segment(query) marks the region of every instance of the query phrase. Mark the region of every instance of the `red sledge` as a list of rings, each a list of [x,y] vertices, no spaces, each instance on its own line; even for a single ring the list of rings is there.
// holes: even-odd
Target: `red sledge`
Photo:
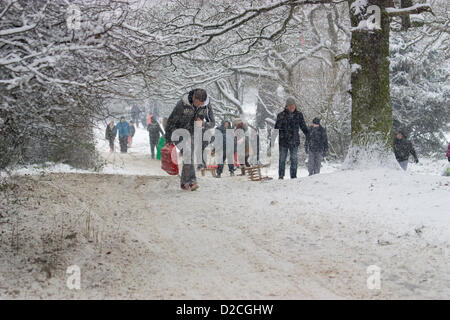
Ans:
[[[170,175],[178,175],[179,173],[177,154],[177,151],[175,146],[172,142],[171,144],[166,144],[161,150],[161,168],[165,171]]]

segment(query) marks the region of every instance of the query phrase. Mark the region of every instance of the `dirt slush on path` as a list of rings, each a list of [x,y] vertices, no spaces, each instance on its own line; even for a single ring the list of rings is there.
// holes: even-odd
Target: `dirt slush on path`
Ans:
[[[240,177],[216,179],[209,176],[199,177],[200,189],[195,192],[180,191],[178,178],[165,175],[159,167],[159,162],[139,153],[104,155],[113,174],[50,173],[39,175],[15,177],[6,187],[9,199],[2,198],[2,206],[8,205],[8,213],[1,213],[0,299],[324,299],[449,298],[448,257],[444,254],[449,247],[446,229],[410,216],[411,212],[422,210],[420,204],[432,201],[438,215],[450,207],[447,196],[450,189],[440,177],[423,176],[418,184],[417,177],[394,171],[342,172],[292,180],[256,183]],[[367,268],[373,264],[382,269],[382,285],[380,290],[369,290]],[[69,290],[67,267],[79,266],[81,278],[81,290]],[[389,194],[401,194],[406,183],[413,186],[397,202],[381,201]]]
[[[226,237],[229,226],[207,219],[205,211],[198,216],[183,215],[183,211],[192,212],[194,208],[185,209],[181,203],[177,213],[160,205],[165,201],[176,201],[185,197],[185,191],[178,191],[178,179],[170,177],[129,176],[89,174],[61,174],[19,178],[15,181],[21,194],[28,199],[21,215],[18,249],[7,252],[11,261],[1,261],[2,270],[9,270],[1,273],[1,297],[6,299],[73,298],[191,299],[224,298],[277,298],[277,293],[291,287],[284,297],[311,298],[311,294],[291,284],[290,279],[270,271],[271,285],[261,285],[262,278],[268,276],[264,272],[265,268],[275,268],[277,257],[260,249],[258,245],[250,241],[246,243]],[[81,273],[81,290],[69,290],[66,285],[66,268],[73,265],[79,266]],[[236,231],[245,239],[246,228],[239,225]],[[248,254],[253,251],[263,253],[258,259]],[[172,195],[161,200],[161,192]]]

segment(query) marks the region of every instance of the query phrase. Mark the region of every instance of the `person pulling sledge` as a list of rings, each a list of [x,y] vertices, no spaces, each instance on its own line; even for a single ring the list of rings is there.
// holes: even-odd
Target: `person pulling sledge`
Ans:
[[[213,111],[207,93],[204,89],[194,89],[180,99],[168,119],[167,124],[167,128],[165,136],[166,144],[172,143],[172,133],[178,129],[185,129],[190,133],[191,141],[191,155],[183,154],[183,164],[181,174],[181,182],[180,180],[181,189],[194,191],[199,188],[197,182],[194,164],[194,126],[206,130],[214,128],[215,122]]]

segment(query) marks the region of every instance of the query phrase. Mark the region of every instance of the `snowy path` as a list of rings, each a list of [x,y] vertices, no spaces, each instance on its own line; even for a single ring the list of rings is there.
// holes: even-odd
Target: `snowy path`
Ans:
[[[449,298],[448,253],[449,246],[448,219],[449,198],[445,198],[450,188],[434,178],[427,182],[428,193],[419,184],[409,190],[414,200],[407,203],[402,199],[380,203],[378,197],[403,188],[400,184],[393,184],[388,191],[380,188],[387,177],[384,172],[375,172],[367,178],[366,188],[351,186],[361,175],[353,174],[350,181],[343,183],[344,174],[334,174],[294,181],[274,181],[267,183],[251,183],[242,178],[225,178],[220,181],[208,177],[200,179],[201,191],[192,193],[178,190],[178,179],[140,176],[57,174],[40,177],[22,185],[35,189],[33,196],[41,200],[40,212],[54,212],[68,210],[79,211],[87,205],[98,229],[103,229],[102,250],[85,242],[87,247],[65,256],[63,266],[75,264],[81,267],[83,277],[82,290],[73,292],[64,287],[64,278],[40,283],[42,289],[34,289],[38,297],[50,292],[56,297],[83,298],[87,297],[168,298],[441,298]],[[381,267],[382,283],[381,290],[371,291],[366,288],[366,269],[370,264]],[[432,209],[424,213],[419,204],[430,197],[434,193]],[[326,192],[334,189],[333,200],[315,195],[319,188]],[[26,277],[21,277],[24,284],[19,287],[28,287]],[[52,194],[48,201],[42,200],[47,194]],[[340,181],[339,190],[337,184],[329,181]],[[28,296],[34,297],[33,293],[27,291]],[[374,193],[372,200],[367,196]]]
[[[88,211],[94,230],[102,230],[102,240],[89,242],[83,232],[83,224],[67,223],[69,229],[78,232],[76,239],[64,241],[65,250],[54,264],[54,276],[43,280],[39,269],[29,270],[14,267],[21,264],[21,254],[0,257],[0,270],[9,270],[0,275],[0,297],[100,298],[231,299],[404,298],[450,298],[450,229],[450,187],[448,178],[381,169],[362,171],[341,171],[293,180],[263,182],[249,182],[243,177],[225,177],[219,180],[208,176],[199,178],[201,188],[195,192],[180,191],[178,178],[165,175],[159,167],[159,162],[150,160],[148,155],[134,153],[109,155],[106,174],[51,174],[17,179],[24,198],[29,197],[28,208],[22,213],[29,223],[24,225],[23,244],[30,244],[41,236],[35,231],[49,225],[48,214],[55,222],[69,212],[71,216],[85,216]],[[67,290],[64,269],[73,264],[79,265],[82,273],[82,289],[78,291]],[[381,290],[367,289],[367,266],[379,266],[381,274]],[[38,259],[46,252],[37,245],[32,250],[24,248],[22,255]],[[10,287],[20,287],[20,293],[14,293]]]

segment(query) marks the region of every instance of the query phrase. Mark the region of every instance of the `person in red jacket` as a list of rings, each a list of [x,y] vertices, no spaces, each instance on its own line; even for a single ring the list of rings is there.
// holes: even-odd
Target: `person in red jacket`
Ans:
[[[450,142],[448,145],[447,153],[446,154],[446,158],[447,156],[449,163],[450,161]]]

